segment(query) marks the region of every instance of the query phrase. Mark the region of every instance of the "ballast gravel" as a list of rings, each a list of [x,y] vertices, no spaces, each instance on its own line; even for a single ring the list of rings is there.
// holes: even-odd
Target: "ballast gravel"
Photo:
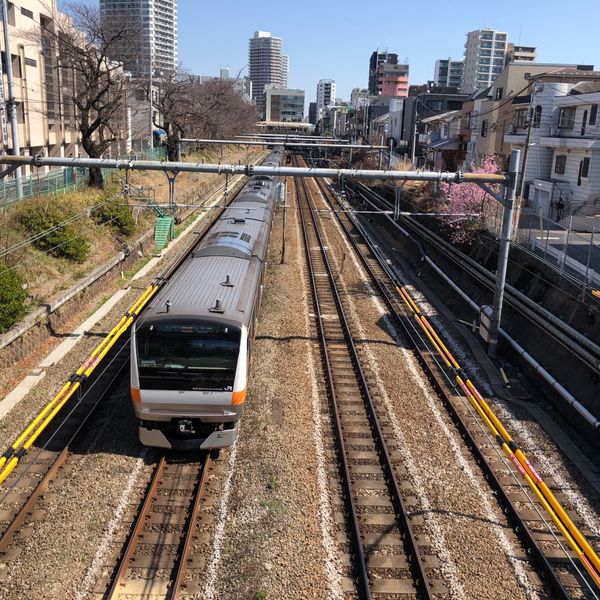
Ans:
[[[323,455],[331,443],[327,422],[328,402],[314,378],[321,367],[308,324],[311,307],[304,272],[304,251],[300,236],[293,181],[288,183],[288,209],[279,208],[274,221],[261,313],[253,353],[250,386],[235,453],[224,451],[219,462],[219,479],[213,486],[214,505],[202,534],[208,534],[207,562],[212,570],[198,598],[239,599],[302,599],[341,598],[341,567],[331,500],[335,492],[328,490]],[[522,549],[516,544],[488,488],[472,474],[477,471],[412,354],[392,334],[381,307],[377,305],[332,217],[322,216],[329,250],[343,288],[344,301],[356,324],[362,356],[377,380],[386,414],[397,442],[405,449],[405,466],[416,487],[416,505],[409,510],[422,513],[431,542],[440,560],[449,598],[542,598],[535,586],[527,583],[527,565],[521,562]],[[137,473],[136,486],[144,485],[151,467],[137,440],[137,429],[125,387],[114,393],[95,431],[89,435],[71,476],[47,495],[45,517],[33,521],[31,534],[17,559],[0,565],[0,599],[90,598],[102,565],[102,547],[111,547],[110,529],[123,502],[123,491],[132,486],[132,473]],[[100,339],[92,334],[78,344],[75,351],[43,379],[34,392],[2,421],[0,444],[9,444]],[[597,532],[598,518],[593,506],[587,503],[560,462],[559,452],[552,454],[551,442],[544,437],[539,445],[574,496],[573,504],[584,513],[586,525]],[[107,331],[151,279],[149,275],[91,334]],[[530,448],[538,448],[537,433],[528,436]],[[524,435],[530,431],[530,423],[523,423]],[[228,492],[227,503],[222,503],[225,488]]]

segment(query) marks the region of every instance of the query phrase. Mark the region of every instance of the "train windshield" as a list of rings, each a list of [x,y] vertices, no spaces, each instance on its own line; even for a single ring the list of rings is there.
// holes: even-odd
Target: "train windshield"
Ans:
[[[141,389],[150,389],[232,391],[240,345],[241,330],[237,327],[206,321],[169,321],[155,323],[149,322],[142,324],[136,332],[136,338]]]

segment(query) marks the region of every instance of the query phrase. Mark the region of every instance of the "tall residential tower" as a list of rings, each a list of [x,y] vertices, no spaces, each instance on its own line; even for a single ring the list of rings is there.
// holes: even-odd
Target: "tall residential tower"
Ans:
[[[124,47],[120,50],[120,55],[113,58],[123,62],[124,68],[131,72],[134,78],[148,76],[152,65],[153,74],[163,72],[176,70],[178,63],[177,6],[177,0],[100,0],[100,10],[102,18],[106,23],[121,23],[126,20],[131,26],[139,28],[140,36],[140,44],[138,48]]]
[[[456,61],[449,58],[447,59],[439,59],[435,61],[434,78],[434,82],[437,87],[449,87],[460,88],[463,75],[464,61]]]
[[[284,79],[287,84],[287,70],[288,60],[282,58],[282,38],[272,36],[270,32],[256,31],[249,41],[249,72],[252,83],[252,96],[255,101],[260,114],[263,115],[265,106],[264,93],[266,84],[274,84],[279,87],[283,87]]]

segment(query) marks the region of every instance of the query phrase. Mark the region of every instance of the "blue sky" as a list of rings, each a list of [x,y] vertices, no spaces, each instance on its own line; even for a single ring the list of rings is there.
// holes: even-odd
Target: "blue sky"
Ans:
[[[510,41],[537,46],[538,62],[593,63],[600,71],[600,0],[548,0],[544,2],[527,0],[504,0],[493,2],[465,0],[445,1],[438,0],[418,1],[394,0],[387,2],[320,0],[280,1],[202,0],[178,0],[179,38],[179,59],[187,69],[196,74],[217,75],[221,67],[229,67],[233,76],[248,63],[248,40],[255,30],[267,30],[283,39],[283,51],[290,56],[289,86],[306,90],[307,102],[315,99],[317,81],[322,78],[336,79],[338,97],[349,99],[351,88],[367,86],[369,55],[377,48],[397,53],[401,61],[407,58],[410,65],[410,83],[423,83],[432,78],[435,59],[446,57],[462,59],[466,31],[486,27],[508,32]],[[84,0],[89,4],[97,4],[97,0]]]

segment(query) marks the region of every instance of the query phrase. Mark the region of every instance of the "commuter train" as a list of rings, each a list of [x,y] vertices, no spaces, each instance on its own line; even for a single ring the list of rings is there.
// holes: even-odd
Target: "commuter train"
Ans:
[[[139,439],[144,445],[183,450],[210,449],[217,454],[219,448],[230,446],[236,440],[242,408],[246,399],[249,359],[262,292],[262,282],[277,191],[277,177],[251,176],[244,187],[177,271],[164,285],[134,325],[131,336],[131,396],[136,416],[139,420]],[[276,146],[262,165],[280,166],[284,150]]]

